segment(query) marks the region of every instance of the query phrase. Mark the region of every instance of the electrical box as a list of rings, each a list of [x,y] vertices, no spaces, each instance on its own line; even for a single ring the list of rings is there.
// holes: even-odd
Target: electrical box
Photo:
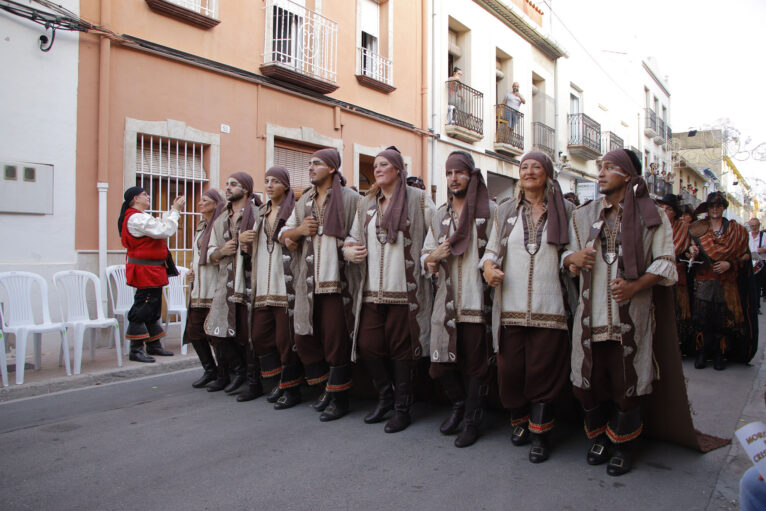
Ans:
[[[0,213],[39,214],[53,214],[53,166],[44,164],[24,162],[0,160]]]

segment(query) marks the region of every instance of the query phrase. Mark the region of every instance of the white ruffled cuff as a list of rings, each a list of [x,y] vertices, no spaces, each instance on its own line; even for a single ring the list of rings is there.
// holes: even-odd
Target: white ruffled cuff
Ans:
[[[655,259],[646,270],[646,273],[650,273],[658,276],[661,278],[657,285],[670,286],[676,283],[678,279],[677,270],[675,262],[672,262],[665,259]]]

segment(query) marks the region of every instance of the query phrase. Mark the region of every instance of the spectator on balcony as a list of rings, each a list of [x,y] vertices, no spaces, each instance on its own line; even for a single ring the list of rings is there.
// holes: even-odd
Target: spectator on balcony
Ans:
[[[520,111],[521,105],[526,103],[525,98],[520,93],[520,87],[518,82],[513,82],[512,86],[512,90],[505,95],[503,100],[508,109],[504,109],[504,120],[509,121],[510,129],[513,133],[520,117]],[[510,119],[508,118],[508,114],[510,114]]]
[[[456,124],[460,113],[464,111],[465,100],[460,85],[462,81],[463,72],[461,68],[455,66],[448,81],[448,124]]]
[[[668,172],[666,176],[666,187],[665,194],[673,194],[673,185],[675,181],[674,175],[670,172]]]

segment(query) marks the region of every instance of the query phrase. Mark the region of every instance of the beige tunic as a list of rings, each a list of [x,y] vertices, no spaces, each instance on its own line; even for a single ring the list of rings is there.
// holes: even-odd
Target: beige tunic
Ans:
[[[191,268],[194,273],[194,280],[191,286],[190,301],[189,306],[195,308],[210,308],[215,292],[216,280],[218,272],[218,266],[209,262],[203,266],[199,264],[200,251],[199,246],[200,239],[205,227],[205,223],[203,219],[198,225],[194,241],[192,245],[193,253]]]
[[[270,206],[266,206],[260,218],[257,241],[254,245],[255,254],[254,258],[253,277],[255,281],[253,288],[254,300],[254,307],[272,306],[277,307],[287,307],[287,295],[284,276],[284,268],[282,256],[282,245],[275,240],[269,247],[268,238],[268,233],[273,227],[268,224],[268,217]],[[275,224],[278,219],[274,218]]]

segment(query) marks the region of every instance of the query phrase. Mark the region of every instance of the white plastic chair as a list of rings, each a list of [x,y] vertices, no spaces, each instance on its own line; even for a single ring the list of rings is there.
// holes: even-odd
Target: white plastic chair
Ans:
[[[179,316],[179,322],[174,322],[171,324],[179,324],[181,331],[181,339],[183,340],[185,330],[188,308],[187,310],[186,283],[186,276],[189,271],[186,267],[177,267],[179,276],[169,277],[169,284],[162,289],[166,304],[166,308],[165,331],[167,332],[170,321],[170,316],[175,315]],[[186,356],[188,349],[187,345],[182,343],[181,353]]]
[[[105,317],[101,300],[101,283],[99,278],[90,272],[74,270],[57,272],[53,277],[53,281],[59,293],[62,317],[68,328],[73,328],[74,352],[74,374],[80,374],[85,330],[92,329],[113,328],[118,367],[122,366],[121,344],[118,319]],[[91,320],[87,300],[87,290],[89,283],[93,283],[96,303],[96,318]],[[91,360],[95,359],[95,336],[92,336],[90,350]]]
[[[126,276],[126,265],[113,265],[107,267],[105,271],[107,280],[107,287],[114,318],[123,317],[122,332],[125,332],[127,328],[127,314],[133,304],[134,299],[135,289],[127,285]],[[129,349],[129,344],[124,337],[124,334],[120,334],[122,341],[123,339],[124,354],[128,355]]]
[[[0,276],[0,284],[4,289],[8,297],[7,307],[0,315],[0,322],[3,334],[14,333],[16,341],[16,384],[23,384],[27,341],[27,337],[30,333],[34,335],[34,343],[35,355],[34,368],[39,370],[41,363],[42,333],[58,331],[61,337],[61,348],[64,352],[64,358],[67,376],[71,376],[71,370],[67,337],[67,328],[64,322],[52,322],[50,317],[48,301],[48,289],[45,280],[39,275],[28,272],[2,272]],[[40,291],[42,312],[42,323],[35,323],[32,299],[32,291],[34,283],[38,286]],[[7,386],[7,369],[4,362],[4,345],[3,348],[3,384]]]

